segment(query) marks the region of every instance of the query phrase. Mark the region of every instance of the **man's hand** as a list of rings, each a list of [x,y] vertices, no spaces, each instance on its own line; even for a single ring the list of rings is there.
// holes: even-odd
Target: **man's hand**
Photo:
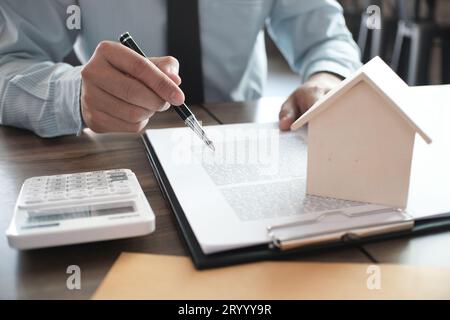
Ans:
[[[327,93],[341,82],[341,80],[338,76],[324,72],[313,74],[300,88],[299,88],[291,94],[289,98],[283,103],[279,116],[279,125],[280,129],[285,131],[290,129],[291,124],[304,113],[320,98]]]
[[[82,70],[81,111],[85,124],[94,131],[99,133],[108,132],[138,132],[143,129],[152,115],[156,112],[166,110],[171,105],[181,105],[184,101],[184,94],[178,86],[182,82],[178,75],[179,63],[174,57],[164,57],[147,59],[119,43],[105,41],[100,43],[92,57]]]

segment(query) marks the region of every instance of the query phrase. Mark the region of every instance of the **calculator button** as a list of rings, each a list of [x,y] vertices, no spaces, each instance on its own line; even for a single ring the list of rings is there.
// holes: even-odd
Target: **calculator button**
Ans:
[[[104,186],[96,186],[98,187],[94,187],[93,191],[108,191],[108,187]]]
[[[26,190],[27,194],[31,195],[35,194],[39,194],[43,192],[44,191],[40,188],[32,188],[34,189],[30,189]]]
[[[59,186],[65,185],[65,182],[59,181],[53,181],[49,183],[48,186],[54,187]]]
[[[41,192],[37,192],[29,193],[30,192],[26,193],[25,194],[26,199],[32,199],[43,198],[45,195],[45,193]]]
[[[114,177],[110,178],[109,182],[112,183],[120,181],[123,181],[128,180],[128,177],[124,176],[119,176],[121,177]]]
[[[48,190],[48,192],[52,192],[50,193],[57,192],[61,192],[65,191],[65,187],[63,186],[59,186],[57,187],[50,187]]]
[[[30,182],[26,184],[28,188],[29,186],[29,188],[32,187],[41,187],[47,183],[41,182],[36,182],[32,181],[34,182]]]
[[[47,178],[43,177],[38,177],[40,178],[33,178],[28,181],[28,183],[38,185],[42,185],[42,184],[47,182]]]
[[[131,189],[129,188],[121,188],[117,190],[116,193],[119,194],[126,194],[131,193]]]
[[[113,181],[112,180],[111,185],[117,186],[122,185],[128,185],[128,181],[120,180],[116,180],[118,181]]]
[[[42,203],[43,201],[43,199],[41,198],[33,198],[29,199],[26,199],[25,204],[33,204]]]
[[[100,172],[92,172],[94,173],[90,173],[89,176],[92,177],[103,177],[104,175],[104,173]]]
[[[106,184],[107,180],[105,179],[100,179],[94,178],[96,179],[88,179],[87,182],[93,184]]]
[[[95,192],[94,194],[94,192],[90,195],[93,197],[100,197],[108,195],[110,195],[106,192]]]
[[[102,188],[100,189],[96,189],[92,190],[91,195],[96,197],[99,196],[108,195],[109,193],[107,188]]]
[[[52,193],[49,193],[47,196],[47,200],[49,201],[53,201],[62,200],[66,199],[66,195],[65,192],[56,192]]]
[[[79,190],[83,190],[87,187],[85,185],[79,184],[75,184],[74,185],[70,185],[66,188],[70,191]]]
[[[69,192],[69,198],[74,199],[82,199],[87,197],[87,193],[85,192]]]

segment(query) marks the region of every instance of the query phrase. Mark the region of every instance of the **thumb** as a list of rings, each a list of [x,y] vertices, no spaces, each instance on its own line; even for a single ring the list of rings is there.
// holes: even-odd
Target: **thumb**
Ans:
[[[290,129],[290,127],[295,120],[300,116],[300,111],[295,101],[295,99],[293,95],[291,95],[283,104],[280,111],[279,116],[279,126],[280,130],[285,131],[291,130]]]

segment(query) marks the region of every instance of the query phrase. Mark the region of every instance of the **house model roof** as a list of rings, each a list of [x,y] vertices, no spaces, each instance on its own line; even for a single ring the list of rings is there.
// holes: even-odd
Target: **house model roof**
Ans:
[[[382,96],[387,102],[385,107],[390,107],[397,111],[399,118],[404,121],[428,143],[432,142],[431,138],[421,129],[407,112],[408,99],[408,93],[409,87],[381,58],[375,57],[356,72],[350,77],[341,82],[340,85],[332,90],[322,98],[320,99],[291,126],[291,130],[296,130],[303,126],[316,116],[329,107],[340,97],[346,94],[353,87],[362,81],[368,84]]]

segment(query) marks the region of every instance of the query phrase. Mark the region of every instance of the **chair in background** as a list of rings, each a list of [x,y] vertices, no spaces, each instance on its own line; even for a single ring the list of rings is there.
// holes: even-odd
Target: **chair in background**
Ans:
[[[447,30],[443,32],[442,51],[442,83],[450,84],[450,28],[447,28]]]
[[[381,56],[382,50],[382,37],[383,39],[382,31],[384,19],[383,19],[382,15],[377,15],[382,12],[376,12],[372,13],[377,17],[373,17],[364,9],[361,17],[360,26],[357,41],[359,47],[361,51],[361,59],[364,63],[368,61],[372,58],[376,56]],[[381,8],[381,0],[373,1],[368,0],[364,2],[365,4],[365,8],[375,5]],[[368,25],[369,19],[374,19],[378,20],[379,27],[374,28],[370,28]]]
[[[356,42],[358,41],[358,37],[361,21],[361,14],[362,8],[358,0],[338,0],[341,5],[342,5],[344,9],[344,13],[346,24],[353,37]]]
[[[449,62],[450,56],[448,52],[448,43],[450,39],[448,27],[438,25],[435,19],[436,0],[432,0],[416,0],[397,0],[397,10],[399,19],[395,44],[392,57],[391,66],[410,86],[430,84],[430,79],[429,75],[430,71],[431,57],[434,42],[439,39],[442,44],[442,82],[449,82]],[[426,7],[426,15],[422,16],[422,7]],[[409,7],[412,3],[413,12],[409,13]]]
[[[388,16],[384,14],[386,6],[386,1],[376,0],[364,0],[360,2],[363,7],[360,22],[359,32],[357,42],[361,50],[361,58],[364,63],[370,60],[376,56],[380,56],[384,60],[388,62],[390,61],[393,44],[395,39],[395,35],[398,22],[398,19],[396,15]],[[371,26],[368,19],[377,19],[379,26]],[[374,6],[376,6],[382,11],[378,12],[368,12],[369,8]]]

